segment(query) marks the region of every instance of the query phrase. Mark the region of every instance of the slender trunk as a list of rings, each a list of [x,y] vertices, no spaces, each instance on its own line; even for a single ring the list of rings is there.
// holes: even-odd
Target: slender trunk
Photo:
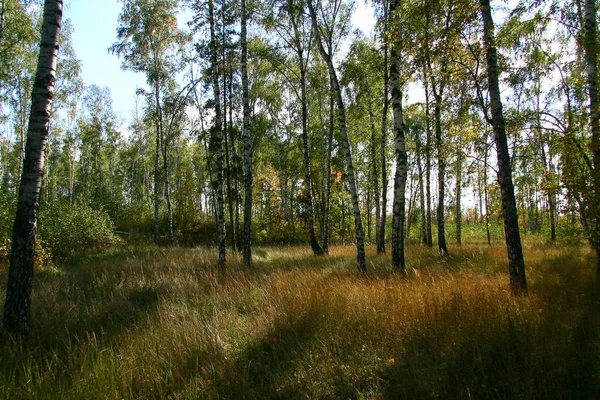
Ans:
[[[235,225],[234,240],[236,244],[235,247],[238,251],[242,251],[242,240],[240,232],[240,202],[241,198],[239,184],[239,172],[238,165],[239,159],[237,158],[236,141],[235,133],[233,127],[233,106],[229,106],[229,130],[233,160],[232,164],[233,164],[234,193],[235,207],[234,205],[235,219]],[[233,67],[231,64],[231,56],[230,61],[230,75],[228,87],[229,91],[229,98],[233,100]]]
[[[392,228],[392,269],[405,274],[404,234],[405,212],[405,197],[406,183],[408,171],[405,132],[405,126],[403,118],[402,99],[402,93],[400,80],[401,58],[399,47],[399,43],[394,42],[391,49],[390,66],[390,73],[391,83],[390,88],[394,121],[395,160],[396,164],[393,207]],[[394,15],[397,6],[398,0],[390,0],[390,14]]]
[[[437,216],[438,238],[438,248],[441,255],[445,256],[449,255],[446,243],[444,214],[445,182],[445,156],[443,151],[443,147],[441,125],[441,88],[439,94],[435,96],[436,100],[434,107],[435,131],[436,144],[438,163],[438,197]]]
[[[155,143],[156,147],[155,151],[154,168],[154,175],[153,179],[154,189],[154,242],[157,246],[159,244],[160,236],[159,213],[159,166],[160,154],[161,142],[160,123],[157,117],[156,126],[156,138]],[[155,99],[157,106],[160,104],[158,88],[155,88]]]
[[[169,162],[168,151],[168,138],[163,136],[162,143],[163,169],[164,167],[164,182],[165,198],[167,205],[167,228],[168,238],[171,245],[175,244],[174,243],[173,216],[171,197],[170,192],[171,187],[170,186]],[[162,112],[159,113],[159,118],[162,118]]]
[[[389,76],[388,45],[387,31],[388,29],[388,7],[387,0],[384,0],[384,11],[383,44],[384,68],[383,104],[382,117],[381,154],[381,174],[382,180],[381,209],[380,223],[377,240],[377,254],[385,253],[385,239],[387,204],[387,185],[388,187],[386,154],[387,142],[387,124],[389,108]]]
[[[354,216],[357,248],[357,260],[358,268],[361,273],[366,273],[367,269],[364,240],[364,232],[360,210],[358,194],[350,144],[347,131],[346,120],[345,107],[343,102],[342,95],[337,76],[330,54],[326,52],[321,39],[318,34],[317,17],[311,0],[308,0],[308,6],[312,21],[314,33],[317,33],[317,44],[322,57],[327,64],[331,83],[332,83],[338,106],[338,112],[339,124],[342,140],[342,145],[346,160],[346,173],[349,189],[351,196]]]
[[[62,20],[63,0],[46,0],[44,6],[42,28],[37,68],[33,89],[25,155],[20,185],[16,216],[13,227],[13,233],[3,321],[6,331],[25,336],[29,329],[30,308],[37,226],[38,209],[43,167],[43,155],[48,136],[50,117],[50,105],[55,86],[59,36]]]
[[[456,235],[457,245],[461,247],[462,241],[462,211],[461,207],[462,187],[462,141],[459,136],[459,142],[457,147],[456,176]]]
[[[306,93],[306,66],[304,63],[302,55],[302,51],[298,50],[298,54],[300,66],[300,87],[302,114],[302,129],[303,149],[304,169],[306,196],[308,216],[308,226],[310,242],[312,250],[315,255],[321,255],[325,253],[316,239],[315,226],[315,216],[313,203],[310,158],[308,139],[308,129],[307,125],[308,119],[308,113]]]
[[[231,240],[231,247],[234,252],[236,249],[236,244],[235,239],[236,235],[234,221],[233,198],[231,175],[232,168],[231,167],[229,151],[229,143],[227,119],[227,81],[226,77],[227,75],[224,70],[223,77],[223,133],[225,152],[225,163],[227,191],[227,195]],[[226,60],[225,59],[225,47],[223,43],[222,52],[222,61],[223,69],[225,69]]]
[[[550,183],[551,188],[548,192],[548,199],[550,218],[551,236],[551,240],[554,241],[556,240],[556,191],[554,187],[555,178],[554,175],[554,167],[552,161],[552,149],[550,146],[548,156],[548,167]]]
[[[483,179],[483,183],[485,210],[485,218],[486,234],[488,246],[492,247],[491,246],[490,224],[489,219],[489,202],[488,179],[487,175],[488,169],[488,153],[489,149],[488,142],[488,133],[486,128],[485,135],[485,139],[484,164]]]
[[[496,145],[498,164],[498,180],[500,184],[506,243],[508,254],[511,291],[514,293],[521,293],[527,291],[525,268],[521,244],[511,167],[501,100],[499,84],[499,74],[497,50],[495,46],[494,27],[489,0],[480,0],[480,5],[484,26],[484,41],[486,49],[486,54],[488,78],[488,86],[492,116],[492,123]]]
[[[408,175],[410,179],[408,186],[408,191],[409,197],[408,208],[405,220],[406,220],[405,241],[409,241],[408,240],[410,236],[410,231],[412,224],[412,218],[416,201],[416,190],[417,190],[414,179],[414,175],[409,167],[409,171]]]
[[[236,249],[235,234],[234,214],[233,203],[233,195],[231,179],[231,167],[229,151],[229,140],[227,128],[227,120],[226,103],[226,90],[224,89],[224,98],[223,96],[224,103],[224,107],[223,114],[224,118],[223,127],[224,133],[223,133],[225,153],[225,166],[226,176],[227,194],[227,198],[229,214],[229,219],[231,239],[231,246],[233,251],[237,250]],[[225,81],[224,83],[224,88],[226,87]]]
[[[244,209],[243,242],[243,261],[246,266],[251,266],[251,235],[252,201],[252,186],[253,182],[252,165],[253,151],[250,120],[250,112],[248,86],[247,51],[247,11],[246,0],[242,0],[241,31],[241,62],[242,84],[243,112],[243,127],[242,136],[244,148],[244,186],[245,190]]]
[[[421,242],[423,245],[427,245],[427,226],[426,228],[427,221],[425,203],[424,183],[423,174],[423,170],[421,157],[422,147],[420,140],[419,134],[417,131],[416,138],[416,159],[418,171],[418,179],[421,215]]]
[[[429,93],[427,67],[424,64],[423,71],[424,77],[425,97],[426,119],[426,153],[425,151],[426,158],[425,162],[426,188],[426,236],[426,245],[433,248],[432,229],[431,184],[431,157],[432,141],[431,126]]]
[[[217,177],[215,195],[216,193],[216,220],[218,236],[218,267],[221,274],[225,273],[226,251],[226,237],[224,211],[223,170],[223,139],[222,120],[220,98],[220,93],[218,69],[218,61],[214,13],[213,0],[208,0],[209,21],[211,34],[210,50],[211,52],[212,80],[215,102],[215,125],[213,129],[212,139],[216,154],[216,169]]]
[[[327,146],[328,146],[326,166],[324,177],[326,183],[325,190],[323,225],[323,237],[322,241],[323,245],[323,250],[325,254],[329,254],[329,246],[328,248],[329,240],[329,218],[331,206],[331,183],[332,178],[331,174],[333,145],[334,129],[335,100],[333,92],[333,85],[330,81],[330,94],[329,98],[330,102],[329,107],[329,130]]]
[[[375,211],[375,220],[376,240],[376,244],[379,238],[381,221],[381,209],[379,195],[379,176],[377,154],[376,132],[374,115],[371,109],[371,105],[369,102],[369,116],[371,124],[371,162],[374,199]],[[371,234],[369,228],[369,239],[371,239]],[[369,216],[369,223],[370,221],[370,214]]]
[[[300,76],[300,99],[301,107],[303,152],[305,189],[308,215],[308,227],[310,243],[312,250],[315,255],[321,255],[325,253],[317,241],[315,230],[315,212],[314,208],[309,147],[308,132],[308,111],[306,91],[306,75],[308,60],[306,55],[305,57],[306,50],[302,44],[301,38],[301,34],[298,27],[297,19],[298,15],[295,14],[295,7],[288,3],[289,8],[290,20],[293,30],[294,36],[293,41],[295,48]]]

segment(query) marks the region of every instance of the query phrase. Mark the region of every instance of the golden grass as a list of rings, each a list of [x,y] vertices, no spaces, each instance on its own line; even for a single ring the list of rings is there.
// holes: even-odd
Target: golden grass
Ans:
[[[64,268],[38,272],[34,289],[32,334],[24,350],[5,339],[0,346],[0,398],[111,399],[292,398],[595,398],[600,392],[600,306],[591,255],[586,248],[532,242],[525,246],[530,295],[515,298],[509,294],[504,247],[468,246],[451,249],[452,257],[442,259],[431,249],[413,246],[406,250],[409,270],[406,278],[391,272],[389,256],[376,256],[374,248],[368,248],[370,274],[363,276],[356,272],[354,247],[333,247],[328,257],[314,257],[307,247],[256,248],[254,269],[245,271],[238,256],[230,256],[226,277],[215,274],[216,253],[208,249],[152,248],[123,251],[110,256],[94,258]]]

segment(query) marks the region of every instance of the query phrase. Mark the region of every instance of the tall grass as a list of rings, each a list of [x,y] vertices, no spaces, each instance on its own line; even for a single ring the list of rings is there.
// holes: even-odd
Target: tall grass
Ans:
[[[586,247],[548,245],[540,240],[524,245],[530,287],[529,296],[510,296],[504,246],[467,246],[453,250],[450,258],[439,258],[433,250],[412,245],[407,254],[409,273],[407,279],[389,272],[390,256],[376,256],[369,247],[370,274],[364,277],[355,272],[355,248],[334,246],[329,257],[314,257],[306,247],[257,248],[254,269],[246,271],[236,256],[231,256],[225,278],[215,273],[216,253],[207,249],[149,248],[124,250],[116,254],[86,259],[65,267],[37,272],[33,299],[32,332],[25,347],[17,346],[4,335],[0,344],[0,398],[70,399],[323,398],[598,398],[600,394],[600,291],[594,280],[594,263]],[[5,271],[0,286],[5,287]]]

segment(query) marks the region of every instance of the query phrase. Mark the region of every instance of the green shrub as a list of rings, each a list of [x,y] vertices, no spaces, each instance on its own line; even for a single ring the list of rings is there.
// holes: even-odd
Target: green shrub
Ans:
[[[119,242],[119,238],[114,235],[113,230],[114,226],[112,221],[104,210],[95,210],[84,204],[72,204],[58,202],[49,204],[42,208],[40,215],[39,234],[43,247],[50,252],[53,260],[58,261],[63,261],[77,255],[92,251],[100,251]]]

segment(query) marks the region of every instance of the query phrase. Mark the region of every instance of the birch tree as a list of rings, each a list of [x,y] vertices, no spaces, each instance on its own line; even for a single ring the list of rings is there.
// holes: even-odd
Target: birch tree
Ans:
[[[521,243],[511,166],[500,93],[498,57],[495,41],[494,24],[489,0],[480,0],[479,4],[484,26],[484,42],[486,53],[488,80],[488,88],[490,100],[491,117],[489,120],[493,128],[496,146],[498,169],[498,180],[500,185],[502,202],[502,212],[504,223],[505,238],[508,253],[510,282],[510,286],[513,293],[521,293],[527,291],[524,260]]]
[[[36,76],[34,82],[25,153],[15,220],[13,228],[13,237],[3,320],[4,326],[9,332],[25,335],[29,329],[30,308],[39,203],[40,192],[44,160],[43,155],[48,136],[50,120],[50,109],[56,78],[56,68],[58,56],[58,43],[62,22],[63,0],[46,0],[44,6],[42,30]]]
[[[177,0],[124,0],[122,12],[119,17],[120,24],[117,30],[117,41],[108,49],[113,53],[123,57],[122,68],[146,74],[147,83],[151,88],[151,97],[153,105],[156,136],[156,142],[154,165],[154,243],[159,244],[159,203],[160,183],[159,176],[161,148],[164,138],[163,103],[163,96],[175,73],[177,64],[173,58],[173,53],[184,37],[177,27],[176,15],[178,6]],[[173,241],[173,228],[170,222],[168,227],[169,239]],[[166,188],[167,194],[170,188]],[[171,216],[168,220],[173,221]]]
[[[392,268],[405,273],[404,238],[405,212],[405,194],[408,169],[407,164],[407,156],[405,134],[405,128],[402,105],[401,68],[401,62],[400,45],[399,41],[393,35],[390,58],[390,84],[391,100],[393,112],[394,126],[395,159],[396,165],[394,191],[392,229]],[[396,14],[398,4],[398,0],[390,0],[390,13],[392,16]]]
[[[345,157],[346,177],[348,184],[348,188],[351,194],[355,225],[355,233],[357,248],[357,259],[359,272],[366,273],[367,269],[364,242],[364,231],[359,204],[359,200],[351,149],[347,131],[345,107],[336,71],[332,59],[331,48],[327,51],[324,46],[321,32],[319,28],[317,15],[312,0],[308,0],[307,3],[312,21],[313,29],[315,33],[317,45],[320,53],[328,68],[330,79],[338,107],[339,126],[342,139],[342,146]]]
[[[243,237],[243,260],[245,265],[251,266],[252,220],[252,214],[253,172],[252,168],[253,158],[253,151],[250,118],[250,109],[248,87],[248,58],[247,35],[247,29],[248,13],[246,0],[241,0],[242,4],[241,27],[241,36],[240,40],[241,50],[242,95],[243,119],[243,125],[242,136],[244,152],[244,164],[243,168],[244,176],[244,214]]]

